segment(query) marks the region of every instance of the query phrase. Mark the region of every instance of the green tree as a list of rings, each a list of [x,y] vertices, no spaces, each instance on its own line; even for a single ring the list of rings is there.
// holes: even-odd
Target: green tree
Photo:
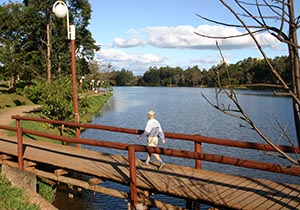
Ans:
[[[10,83],[10,87],[13,87],[15,84],[15,78],[18,76],[22,76],[23,58],[25,56],[24,47],[25,49],[24,42],[27,36],[24,32],[23,27],[25,23],[22,14],[23,13],[22,8],[19,4],[9,3],[11,4],[1,6],[0,9],[0,62],[2,65],[2,73],[4,76],[4,78],[10,78],[11,82]],[[16,18],[15,14],[20,14],[20,18]]]
[[[72,91],[71,78],[67,77],[61,77],[50,84],[43,81],[37,81],[33,84],[24,88],[23,90],[20,90],[22,94],[29,98],[33,102],[41,105],[43,115],[49,118],[57,120],[62,120],[71,121],[74,119],[73,98]],[[79,100],[79,115],[83,114],[88,106],[87,101],[83,96]]]
[[[144,84],[148,86],[160,86],[160,78],[159,69],[158,71],[157,67],[149,67],[149,69],[144,73],[143,78]]]
[[[30,80],[33,78],[47,78],[48,81],[54,78],[64,75],[70,74],[71,70],[70,45],[67,39],[67,29],[66,18],[57,18],[52,12],[52,6],[56,0],[27,0],[22,3],[15,3],[11,2],[1,5],[0,10],[1,15],[0,32],[0,61],[4,68],[5,72],[9,72],[13,76],[19,75],[22,79]],[[89,30],[87,29],[91,15],[91,7],[88,0],[74,0],[66,2],[69,10],[70,23],[76,24],[76,41],[77,71],[78,75],[89,73],[88,62],[93,58],[95,50],[99,49],[94,40]]]
[[[201,84],[201,80],[202,78],[200,68],[199,70],[198,66],[194,66],[191,68],[189,68],[185,70],[185,84],[188,86],[199,86]]]
[[[119,86],[126,86],[135,85],[136,83],[135,77],[134,77],[132,72],[128,70],[123,69],[120,71],[116,71],[115,79],[116,81],[116,85]]]

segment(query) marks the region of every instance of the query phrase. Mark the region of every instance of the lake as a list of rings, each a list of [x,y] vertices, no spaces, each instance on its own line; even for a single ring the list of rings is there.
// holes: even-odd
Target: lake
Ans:
[[[113,91],[114,95],[101,110],[101,114],[93,119],[92,124],[99,124],[143,130],[147,121],[147,112],[153,109],[156,113],[156,119],[159,120],[164,131],[169,132],[189,134],[200,134],[200,135],[238,140],[264,143],[262,139],[242,120],[227,115],[217,110],[208,103],[201,94],[205,95],[211,101],[216,102],[215,88],[160,87],[114,87]],[[290,137],[291,141],[295,140],[295,130],[293,119],[292,100],[285,97],[274,96],[272,92],[266,91],[238,90],[236,92],[239,102],[245,111],[263,132],[277,144],[289,145],[283,137],[282,129],[284,129],[286,135]],[[58,193],[58,198],[54,205],[61,209],[67,210],[122,209],[127,209],[127,201],[96,193],[84,191],[83,195],[79,198],[71,200],[65,199],[66,195],[62,193]],[[207,162],[203,162],[203,169],[218,171],[238,175],[271,179],[271,180],[299,184],[300,178],[267,172]],[[203,144],[203,152],[215,154],[276,163],[282,163],[287,164],[285,161],[271,154],[249,150],[233,148],[225,148],[208,144]],[[139,143],[146,144],[146,138],[141,141],[137,141],[137,136],[89,129],[82,133],[83,138],[99,139],[103,140],[135,144]],[[171,139],[167,139],[167,143],[164,145],[160,144],[161,147],[189,150],[193,150],[194,146],[192,142],[185,142]],[[194,161],[171,157],[166,156],[162,156],[165,162],[180,164],[190,166],[194,166]],[[227,107],[233,108],[234,106],[223,93],[219,95],[218,103]],[[127,186],[122,186],[109,182],[104,182],[102,186],[112,187],[128,191]],[[174,205],[185,206],[184,200],[171,198]],[[87,148],[103,152],[108,152],[108,149],[85,146]],[[121,151],[114,151],[114,153],[127,155],[127,152]],[[171,200],[166,196],[157,196],[162,200]],[[144,159],[146,154],[137,154],[138,158]],[[207,209],[207,206],[202,205],[200,209]]]

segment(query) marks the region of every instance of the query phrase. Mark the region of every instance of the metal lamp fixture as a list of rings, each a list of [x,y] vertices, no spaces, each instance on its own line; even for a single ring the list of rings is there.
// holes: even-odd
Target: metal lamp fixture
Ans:
[[[55,15],[60,18],[65,18],[63,17],[67,16],[67,35],[69,40],[75,40],[75,25],[70,25],[69,22],[69,13],[67,5],[62,1],[56,1],[53,6],[52,10]]]

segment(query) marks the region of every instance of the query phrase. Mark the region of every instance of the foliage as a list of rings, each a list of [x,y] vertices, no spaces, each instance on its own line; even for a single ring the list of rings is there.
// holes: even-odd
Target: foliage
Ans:
[[[35,84],[28,86],[23,89],[19,90],[19,92],[28,98],[35,103],[40,104],[42,108],[42,112],[46,117],[57,120],[73,120],[74,116],[72,84],[71,79],[67,77],[61,77],[50,84],[43,81],[36,81]],[[81,113],[84,113],[88,105],[88,104],[84,97],[79,97],[78,106]]]
[[[0,176],[0,203],[1,209],[10,210],[20,209],[25,210],[37,210],[41,209],[36,205],[34,204],[30,204],[28,200],[28,197],[26,197],[23,190],[19,188],[12,187],[10,183],[7,179],[2,176]]]
[[[70,45],[67,41],[67,29],[66,18],[56,18],[52,11],[52,7],[55,1],[53,0],[27,0],[22,3],[11,1],[5,4],[0,5],[0,61],[1,65],[0,74],[3,79],[12,79],[12,85],[17,77],[30,82],[33,78],[37,79],[46,78],[48,73],[46,70],[49,61],[51,65],[51,74],[52,78],[59,77],[70,73],[71,69],[70,54]],[[94,51],[99,49],[96,45],[89,30],[87,29],[91,15],[91,7],[88,0],[73,0],[68,2],[68,7],[70,15],[70,22],[76,26],[76,37],[77,73],[80,75],[89,72],[88,65],[88,61],[92,59],[94,55]]]
[[[20,74],[20,70],[22,66],[24,54],[23,47],[23,40],[26,36],[24,32],[24,27],[25,21],[22,15],[22,9],[19,4],[8,4],[8,5],[0,7],[0,44],[1,42],[0,49],[0,61],[3,65],[1,71],[4,77],[16,76]],[[17,16],[14,14],[19,14],[19,18],[14,18]]]
[[[66,78],[61,78],[61,80],[54,81],[52,84],[45,83],[41,81],[38,81],[33,85],[27,87],[23,90],[19,90],[21,94],[28,97],[32,100],[41,105],[42,109],[40,113],[33,113],[28,116],[35,117],[45,117],[58,120],[74,121],[73,109],[72,102],[68,101],[72,96],[72,92],[67,92],[72,90],[66,86],[68,79]],[[106,102],[110,98],[112,93],[108,91],[104,94],[96,95],[92,92],[82,93],[79,99],[79,114],[81,123],[87,123],[91,121],[92,117],[98,114],[100,109]],[[60,135],[62,134],[60,128],[55,127],[55,126],[37,122],[23,121],[22,123],[22,127],[51,134]],[[48,139],[43,137],[31,136],[31,138],[38,139],[44,141],[48,141]],[[71,133],[66,133],[66,135],[72,135],[71,129],[67,131],[71,131]],[[10,132],[9,135],[15,135],[15,132]],[[50,102],[53,104],[45,104]],[[53,116],[47,115],[49,114],[53,114]],[[60,144],[60,141],[56,142]]]
[[[136,82],[132,72],[128,70],[123,69],[120,71],[116,72],[115,78],[116,82],[117,85],[122,86],[127,86],[134,85]]]
[[[70,46],[66,36],[66,18],[56,18],[52,11],[52,6],[55,0],[28,0],[21,3],[13,3],[13,1],[0,5],[0,63],[3,64],[0,68],[0,78],[5,79],[11,78],[12,82],[18,77],[26,81],[30,81],[34,78],[37,79],[46,78],[47,61],[50,60],[51,68],[51,80],[70,74],[71,69],[70,58]],[[76,24],[76,69],[77,75],[84,75],[87,80],[98,80],[105,81],[111,85],[125,86],[132,85],[161,86],[207,86],[211,87],[215,86],[216,78],[215,72],[216,65],[207,70],[198,66],[188,67],[186,70],[179,67],[149,67],[143,76],[134,76],[130,70],[121,69],[116,72],[109,63],[104,70],[104,65],[93,61],[94,52],[100,48],[95,44],[90,31],[87,29],[91,15],[91,6],[87,0],[72,0],[66,2],[69,9],[70,23]],[[269,67],[264,60],[260,60],[255,58],[248,58],[235,64],[229,64],[229,69],[232,79],[231,84],[235,85],[261,83],[278,83],[277,79],[271,74],[269,74]],[[282,77],[291,81],[290,65],[288,57],[279,57],[272,60],[273,64],[277,67]],[[46,26],[50,26],[49,37],[47,35]],[[225,77],[221,84],[229,83]],[[47,56],[49,46],[51,54],[49,58]]]
[[[201,69],[197,66],[191,67],[184,69],[177,67],[176,68],[167,66],[158,68],[156,67],[149,67],[142,77],[138,78],[139,77],[134,78],[131,71],[122,69],[121,71],[115,71],[111,73],[113,81],[115,80],[114,84],[120,86],[132,85],[155,86],[201,86],[216,87],[216,78],[219,76],[222,85],[226,85],[230,84],[235,86],[261,83],[270,84],[277,84],[278,81],[270,71],[269,67],[264,60],[248,57],[250,58],[245,59],[234,64],[228,64],[224,63],[216,66],[212,66],[209,70]],[[270,60],[276,68],[280,70],[280,73],[286,80],[291,82],[291,69],[287,56],[280,57],[276,57]],[[229,77],[230,75],[230,81],[228,81]]]
[[[229,84],[228,78],[226,74],[228,68],[231,78],[230,84],[238,86],[239,85],[249,84],[264,83],[276,83],[278,82],[273,75],[269,73],[269,69],[264,60],[248,58],[235,64],[224,64],[212,67],[208,70],[203,69],[201,70],[198,66],[190,67],[184,70],[179,67],[174,68],[170,67],[150,67],[138,81],[137,85],[154,86],[202,86],[215,87],[216,81],[216,68],[218,68],[218,73],[220,73],[221,83],[224,85]],[[286,56],[278,57],[272,60],[276,66],[281,69],[281,74],[289,80],[291,80],[290,73],[290,68]],[[123,85],[120,83],[116,82],[117,85]]]

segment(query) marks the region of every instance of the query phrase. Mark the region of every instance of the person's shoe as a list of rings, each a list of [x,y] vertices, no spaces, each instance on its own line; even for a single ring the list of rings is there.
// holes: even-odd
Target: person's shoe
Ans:
[[[146,162],[142,162],[143,167],[144,166],[148,166],[150,164]]]
[[[166,164],[162,162],[159,167],[158,169],[161,170],[165,165]]]

